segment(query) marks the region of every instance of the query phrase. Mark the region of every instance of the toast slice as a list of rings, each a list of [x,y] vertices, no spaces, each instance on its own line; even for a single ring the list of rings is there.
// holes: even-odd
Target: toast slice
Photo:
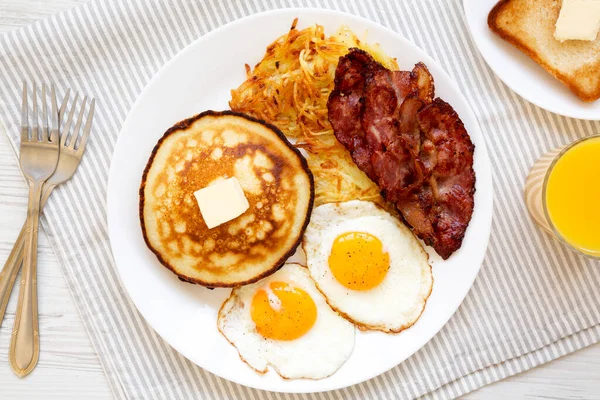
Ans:
[[[492,31],[525,53],[565,85],[584,102],[591,102],[600,98],[600,39],[596,37],[595,41],[581,41],[575,40],[560,42],[554,38],[555,25],[561,9],[562,0],[501,0],[491,11],[488,17],[488,25]]]

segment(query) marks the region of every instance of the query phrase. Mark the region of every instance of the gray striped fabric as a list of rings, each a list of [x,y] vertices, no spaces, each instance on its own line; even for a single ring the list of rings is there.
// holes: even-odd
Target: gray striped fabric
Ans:
[[[529,104],[508,89],[491,73],[477,52],[467,31],[460,0],[387,0],[375,1],[299,0],[281,1],[217,0],[130,1],[108,0],[94,2],[0,37],[0,111],[13,141],[17,141],[21,81],[56,82],[61,92],[68,86],[97,97],[97,111],[93,136],[80,169],[72,181],[56,190],[47,208],[42,225],[52,241],[75,300],[117,399],[233,398],[314,399],[361,398],[451,398],[545,362],[600,340],[600,264],[573,254],[534,227],[527,214],[521,193],[528,168],[543,151],[596,132],[600,124],[558,117]],[[494,168],[495,212],[490,247],[478,279],[458,312],[432,341],[407,361],[382,376],[343,390],[310,396],[273,394],[241,387],[207,373],[175,352],[145,323],[121,287],[110,251],[106,219],[106,187],[111,156],[122,122],[139,93],[157,70],[187,44],[218,26],[247,15],[271,8],[303,6],[332,8],[367,17],[404,35],[434,57],[456,80],[479,118]]]

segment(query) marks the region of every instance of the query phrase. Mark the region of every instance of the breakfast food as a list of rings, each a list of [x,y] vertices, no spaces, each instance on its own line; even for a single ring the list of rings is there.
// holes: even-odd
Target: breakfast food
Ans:
[[[591,41],[597,38],[600,27],[600,3],[596,0],[563,0],[558,18],[556,22],[554,37],[561,42],[568,40],[576,40]]]
[[[208,228],[211,229],[222,224],[230,221],[240,216],[249,208],[249,204],[239,181],[235,176],[225,179],[218,179],[209,185],[194,192],[194,196],[197,202],[202,216]]]
[[[355,200],[351,202],[326,204],[315,208],[303,240],[303,248],[306,254],[309,271],[318,288],[325,296],[329,305],[360,328],[397,333],[413,325],[422,313],[432,289],[433,279],[427,255],[410,230],[387,212],[371,202]]]
[[[330,94],[328,104],[328,115],[336,137],[349,151],[353,160],[381,189],[383,197],[397,207],[406,223],[410,226],[415,234],[434,249],[443,259],[447,259],[460,247],[473,212],[475,187],[475,174],[473,168],[474,146],[460,118],[449,104],[438,98],[434,99],[433,79],[424,64],[417,64],[412,71],[391,71],[376,61],[367,53],[358,49],[353,49],[340,59],[335,76],[335,88]]]
[[[280,128],[285,135],[294,140],[296,146],[305,150],[309,166],[315,178],[315,205],[357,199],[374,201],[394,214],[396,210],[381,197],[379,188],[355,165],[346,149],[336,139],[327,116],[327,99],[334,86],[335,71],[339,58],[344,55],[354,46],[367,51],[387,68],[398,69],[396,60],[388,56],[376,45],[371,45],[360,39],[345,26],[340,27],[332,36],[326,36],[322,25],[314,25],[299,31],[294,20],[290,30],[267,47],[266,56],[252,69],[246,64],[247,80],[231,92],[232,98],[229,104],[232,110],[245,113],[269,122]]]
[[[344,27],[328,38],[321,27],[317,25],[298,31],[294,22],[290,31],[270,45],[263,60],[252,70],[247,65],[248,79],[232,93],[231,108],[266,120],[281,128],[286,135],[296,140],[295,145],[306,150],[309,166],[315,177],[315,205],[356,199],[373,201],[394,215],[398,215],[398,210],[417,235],[434,248],[445,259],[459,248],[472,214],[475,176],[472,168],[474,147],[461,121],[450,105],[434,97],[433,78],[424,64],[418,63],[412,71],[399,71],[395,60],[387,56],[376,46],[369,46]],[[394,144],[388,151],[379,151],[378,146],[388,146]],[[402,130],[403,138],[397,138]]]
[[[488,25],[492,31],[525,53],[571,90],[577,97],[586,102],[591,102],[600,98],[600,37],[591,41],[573,40],[560,41],[555,36],[556,26],[563,1],[557,0],[501,0],[491,11],[488,17]],[[578,24],[582,24],[586,21],[578,20]],[[559,35],[559,39],[566,38]]]
[[[162,264],[186,281],[212,287],[231,287],[256,281],[276,271],[295,250],[299,244],[312,210],[314,193],[313,179],[305,160],[276,127],[253,118],[229,111],[220,112],[208,111],[178,123],[168,130],[155,146],[142,177],[139,208],[142,230],[146,243]],[[194,194],[198,190],[228,178],[236,178],[243,191],[249,207],[241,216],[209,229],[201,213]]]
[[[266,373],[270,365],[282,377],[290,379],[304,378],[311,379],[320,379],[332,375],[349,357],[353,350],[355,330],[353,325],[330,308],[310,277],[306,268],[298,264],[288,264],[272,275],[256,283],[234,289],[219,311],[217,324],[219,330],[238,351],[242,360],[259,373]]]

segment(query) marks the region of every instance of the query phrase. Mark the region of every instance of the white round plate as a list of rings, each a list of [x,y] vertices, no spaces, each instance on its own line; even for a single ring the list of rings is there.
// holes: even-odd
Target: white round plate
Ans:
[[[600,120],[600,101],[588,103],[582,101],[557,80],[530,58],[512,45],[499,37],[490,30],[487,23],[488,14],[499,0],[463,0],[467,23],[473,39],[486,62],[499,78],[514,91],[528,101],[542,108],[557,114],[569,117],[590,120]]]
[[[369,379],[394,367],[419,349],[442,328],[458,307],[469,290],[480,268],[488,243],[492,214],[492,192],[491,169],[483,138],[474,115],[459,89],[437,63],[416,46],[392,31],[362,18],[338,12],[315,9],[287,9],[253,15],[226,25],[200,38],[181,52],[162,68],[141,94],[125,121],[113,156],[108,187],[108,218],[110,239],[115,261],[125,288],[139,310],[148,322],[173,348],[198,365],[219,376],[250,387],[281,392],[314,392],[341,388]],[[461,249],[445,262],[436,256],[432,256],[435,281],[432,294],[421,318],[413,327],[397,335],[388,335],[378,332],[357,332],[355,349],[349,360],[331,377],[321,380],[283,380],[272,371],[262,376],[256,373],[240,360],[235,348],[222,337],[216,327],[217,311],[229,293],[229,289],[208,289],[180,281],[176,276],[160,264],[144,243],[138,216],[138,189],[143,170],[153,147],[166,130],[176,122],[208,109],[227,109],[231,89],[240,85],[245,79],[244,64],[255,65],[264,55],[266,46],[288,30],[295,16],[299,18],[299,29],[318,22],[331,34],[344,23],[360,36],[368,32],[368,42],[379,43],[388,54],[397,57],[401,68],[410,69],[418,60],[426,63],[435,79],[437,94],[453,105],[460,115],[476,146],[475,163],[477,182],[474,214]]]

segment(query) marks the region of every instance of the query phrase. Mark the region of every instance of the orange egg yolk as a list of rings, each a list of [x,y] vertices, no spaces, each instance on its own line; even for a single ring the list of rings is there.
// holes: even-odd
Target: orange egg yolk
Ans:
[[[369,290],[378,286],[384,279],[389,269],[389,254],[383,251],[383,246],[381,241],[376,237],[368,233],[360,232],[348,232],[337,237],[334,241],[328,261],[330,270],[337,281],[344,286],[353,290]]]
[[[316,322],[317,314],[317,307],[310,295],[303,290],[283,282],[271,282],[268,288],[257,291],[253,298],[251,309],[251,317],[259,334],[266,338],[283,341],[296,339],[307,333]]]

